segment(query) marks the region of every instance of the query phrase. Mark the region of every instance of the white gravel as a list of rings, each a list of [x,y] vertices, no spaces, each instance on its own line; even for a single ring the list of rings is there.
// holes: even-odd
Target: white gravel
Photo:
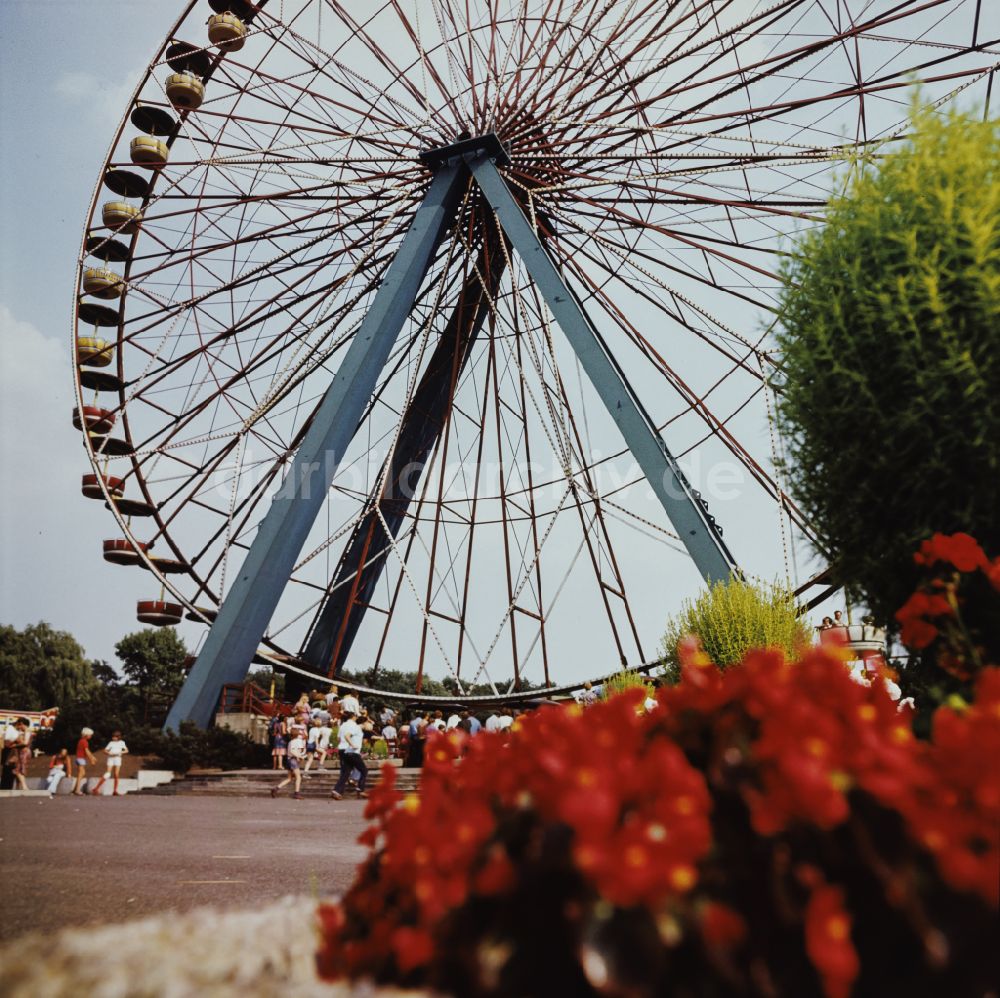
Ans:
[[[250,910],[201,908],[184,914],[164,914],[120,924],[64,930],[55,934],[34,932],[0,946],[0,995],[10,998],[181,998],[239,995],[248,998],[387,998],[415,993],[361,986],[332,985],[317,980],[314,959],[317,942],[314,897],[290,897]]]

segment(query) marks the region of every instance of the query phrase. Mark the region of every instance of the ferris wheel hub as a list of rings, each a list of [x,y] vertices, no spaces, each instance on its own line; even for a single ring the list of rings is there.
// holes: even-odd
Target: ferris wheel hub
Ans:
[[[450,144],[421,152],[418,158],[435,170],[459,159],[484,155],[491,157],[498,166],[511,166],[511,157],[498,135],[492,131],[481,135],[462,139]]]

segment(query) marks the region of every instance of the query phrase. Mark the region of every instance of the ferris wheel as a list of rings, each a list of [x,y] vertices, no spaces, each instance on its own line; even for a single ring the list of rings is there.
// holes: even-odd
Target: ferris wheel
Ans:
[[[782,373],[770,339],[780,287],[780,255],[794,232],[819,224],[849,156],[904,140],[915,81],[926,104],[988,106],[999,48],[980,0],[469,0],[193,0],[155,54],[113,139],[93,197],[80,254],[74,336],[79,427],[92,467],[81,488],[112,510],[117,530],[104,544],[105,560],[137,568],[138,618],[149,624],[201,621],[208,632],[176,716],[206,721],[220,682],[240,679],[255,656],[325,678],[347,668],[401,669],[453,679],[459,692],[485,682],[497,695],[524,680],[551,686],[653,658],[669,594],[691,595],[705,580],[743,571],[801,583],[810,572],[796,562],[810,529],[783,485],[773,413]]]

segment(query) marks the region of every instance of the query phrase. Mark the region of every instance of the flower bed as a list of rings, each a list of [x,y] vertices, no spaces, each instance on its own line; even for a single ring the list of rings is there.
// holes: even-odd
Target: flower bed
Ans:
[[[869,689],[852,682],[839,659],[819,649],[790,664],[777,652],[752,652],[740,666],[722,673],[689,645],[679,686],[660,692],[658,709],[642,714],[637,690],[590,708],[543,708],[527,719],[509,744],[494,736],[441,735],[428,743],[420,798],[395,791],[390,770],[368,804],[371,824],[361,839],[374,849],[342,903],[321,907],[324,940],[317,959],[322,976],[425,986],[460,995],[715,995],[984,994],[996,978],[993,937],[999,877],[1000,670],[983,670],[974,706],[937,711],[931,742],[914,739],[908,712],[899,712],[879,681]]]

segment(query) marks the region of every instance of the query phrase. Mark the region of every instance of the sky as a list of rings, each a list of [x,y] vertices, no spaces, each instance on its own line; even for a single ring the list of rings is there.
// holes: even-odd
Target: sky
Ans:
[[[0,502],[0,622],[20,627],[42,620],[74,634],[90,657],[113,660],[115,641],[138,626],[135,621],[136,577],[101,560],[101,540],[116,535],[107,510],[79,494],[80,476],[90,468],[70,418],[74,406],[71,352],[75,265],[89,201],[111,137],[143,69],[169,27],[178,5],[164,0],[107,0],[85,4],[61,0],[5,0],[0,6],[0,201],[4,236],[0,248],[0,415],[5,430],[0,441],[3,487]]]
[[[146,573],[107,564],[101,557],[101,540],[119,535],[113,519],[102,505],[79,495],[79,476],[91,470],[70,416],[74,405],[71,357],[75,265],[90,199],[116,127],[146,66],[184,4],[170,0],[106,0],[85,4],[55,0],[6,0],[0,7],[0,163],[4,180],[0,192],[6,237],[0,249],[0,413],[7,431],[0,438],[0,451],[7,484],[0,501],[0,622],[20,627],[42,620],[73,634],[91,657],[113,661],[115,641],[140,626],[135,619],[135,600],[158,597],[158,587]],[[191,646],[202,636],[204,628],[186,623],[180,628]]]
[[[149,575],[104,563],[100,542],[119,533],[109,512],[79,494],[80,476],[90,470],[77,430],[73,430],[72,321],[76,261],[88,208],[110,141],[147,64],[184,4],[176,0],[105,0],[84,4],[60,0],[4,0],[0,7],[0,203],[6,237],[0,245],[0,413],[5,431],[0,437],[0,457],[4,470],[0,515],[0,622],[22,627],[42,619],[75,635],[90,657],[113,660],[115,641],[136,628],[135,600],[158,597],[158,587]],[[203,630],[184,624],[183,632],[191,644]],[[748,540],[761,544],[763,535]]]

